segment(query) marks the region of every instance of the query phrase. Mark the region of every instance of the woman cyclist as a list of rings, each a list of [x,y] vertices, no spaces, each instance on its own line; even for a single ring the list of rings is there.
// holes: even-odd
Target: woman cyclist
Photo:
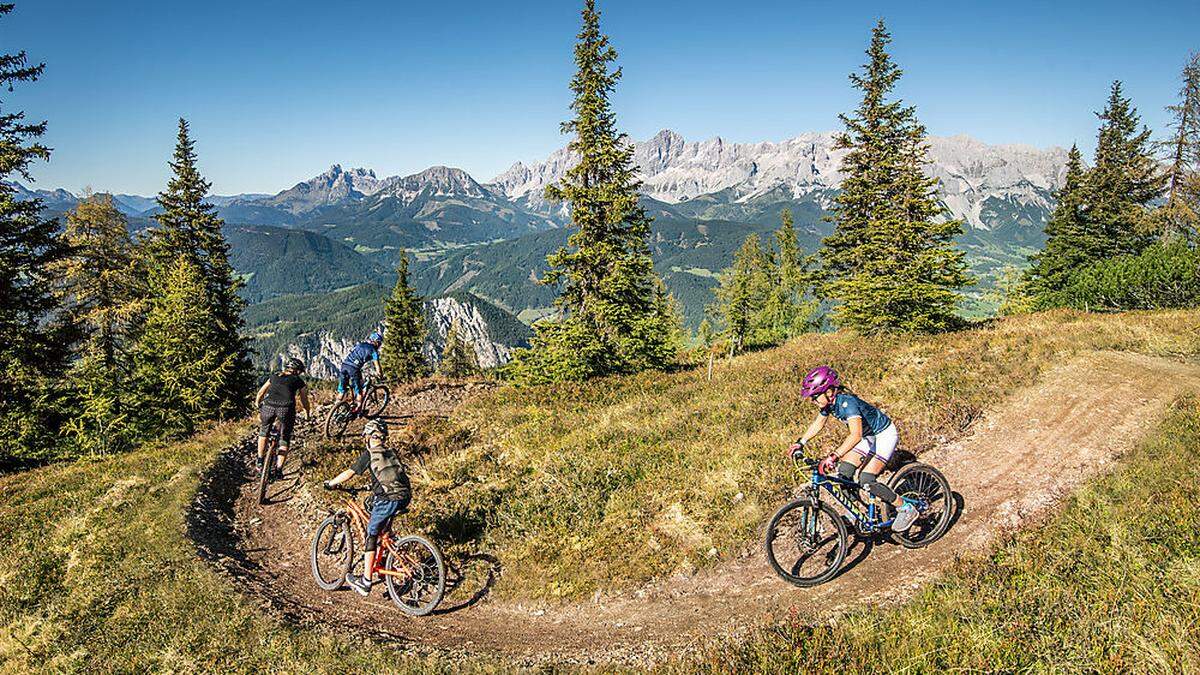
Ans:
[[[821,432],[831,415],[848,425],[849,433],[837,449],[820,463],[820,471],[825,475],[835,470],[841,478],[853,481],[855,472],[866,463],[859,475],[859,485],[881,500],[894,506],[897,512],[891,527],[895,531],[906,531],[918,515],[916,508],[904,501],[890,488],[877,480],[879,473],[886,467],[898,443],[898,433],[895,425],[885,413],[852,393],[842,384],[836,371],[828,366],[819,366],[808,373],[804,379],[801,394],[812,401],[818,408],[818,414],[801,437],[789,449],[789,455],[794,457],[801,452],[809,441]]]
[[[278,422],[280,429],[280,438],[277,453],[276,465],[273,469],[274,477],[278,478],[281,474],[292,439],[296,413],[296,399],[298,394],[301,403],[306,414],[311,416],[312,410],[305,381],[300,375],[306,371],[304,363],[298,359],[292,358],[287,361],[283,370],[277,373],[273,373],[257,392],[254,403],[260,413],[260,426],[258,442],[258,465],[261,466],[262,460],[266,453],[266,444],[272,425]]]

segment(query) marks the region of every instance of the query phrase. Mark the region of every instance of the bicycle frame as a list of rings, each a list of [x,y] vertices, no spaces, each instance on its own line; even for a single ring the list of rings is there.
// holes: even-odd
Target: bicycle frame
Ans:
[[[846,510],[860,532],[864,534],[872,534],[890,527],[894,521],[894,517],[885,521],[880,519],[879,509],[874,500],[868,501],[864,512],[859,492],[862,488],[856,481],[845,479],[836,475],[824,475],[819,472],[818,465],[810,460],[812,467],[810,486],[814,502],[819,501],[819,494],[821,490],[828,492],[830,496]],[[923,501],[901,496],[904,501],[915,506],[919,512],[924,512],[929,506]]]
[[[394,538],[389,526],[389,530],[380,534],[372,569],[366,578],[370,578],[377,574],[384,576],[406,576],[401,572],[385,569],[385,551],[396,554],[398,558],[402,557],[394,547]],[[365,542],[370,517],[365,508],[356,499],[348,498],[344,501],[345,511],[349,514],[352,523],[361,538]]]

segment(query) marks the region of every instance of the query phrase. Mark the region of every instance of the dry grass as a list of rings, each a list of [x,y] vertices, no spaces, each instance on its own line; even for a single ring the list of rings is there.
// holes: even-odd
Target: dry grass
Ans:
[[[757,632],[744,642],[712,644],[702,662],[680,664],[671,670],[717,672],[1141,672],[1176,673],[1200,671],[1200,512],[1195,487],[1200,484],[1200,465],[1195,460],[1195,448],[1200,447],[1200,407],[1188,400],[1180,405],[1150,440],[1128,455],[1121,468],[1080,490],[1057,516],[1041,528],[1024,531],[998,546],[988,558],[964,562],[903,606],[889,609],[860,608],[830,625],[811,626],[796,619]]]
[[[857,392],[886,409],[900,424],[903,445],[914,452],[962,433],[981,412],[1050,367],[1081,351],[1112,349],[1179,357],[1200,353],[1200,312],[1175,312],[1108,316],[1055,312],[995,322],[974,330],[934,337],[862,338],[843,334],[819,335],[717,364],[713,382],[707,382],[704,369],[606,379],[578,385],[502,390],[461,410],[443,439],[433,439],[440,450],[424,459],[409,524],[500,557],[505,563],[505,582],[497,591],[512,596],[547,599],[587,597],[596,590],[624,589],[662,575],[687,573],[753,545],[754,532],[795,480],[780,453],[814,413],[810,403],[798,399],[797,384],[807,368],[826,361],[839,369]]]

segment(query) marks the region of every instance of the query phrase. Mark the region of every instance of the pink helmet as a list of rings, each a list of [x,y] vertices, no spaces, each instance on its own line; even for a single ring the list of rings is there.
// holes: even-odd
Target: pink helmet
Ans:
[[[816,396],[840,385],[840,380],[836,371],[831,367],[822,365],[810,371],[805,377],[803,381],[801,395],[806,398]]]

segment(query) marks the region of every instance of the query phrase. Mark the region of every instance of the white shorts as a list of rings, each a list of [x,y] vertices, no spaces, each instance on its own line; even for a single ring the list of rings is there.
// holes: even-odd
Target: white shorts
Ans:
[[[876,457],[885,462],[889,462],[898,444],[898,432],[896,426],[893,422],[875,435],[864,436],[861,441],[852,448],[868,460],[872,457]]]

